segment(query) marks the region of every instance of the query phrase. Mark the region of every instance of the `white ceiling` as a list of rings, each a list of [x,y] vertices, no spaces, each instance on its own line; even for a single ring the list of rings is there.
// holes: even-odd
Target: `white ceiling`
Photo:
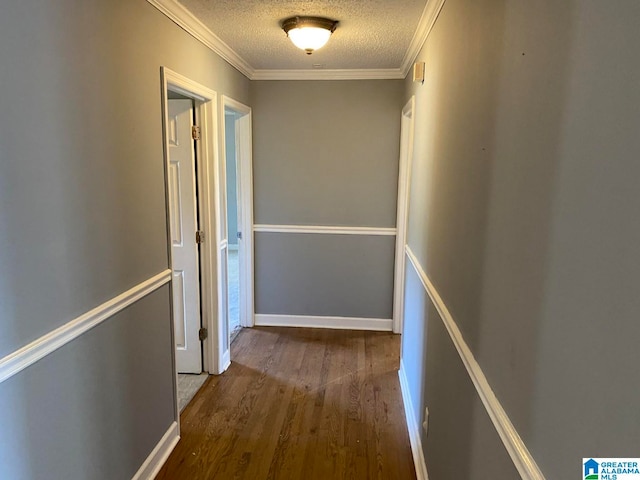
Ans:
[[[203,0],[163,0],[147,0],[197,38],[215,51],[250,78],[403,78],[407,73],[434,22],[444,0]],[[321,16],[340,21],[338,27],[325,47],[309,55],[293,46],[280,26],[283,19],[297,15]]]

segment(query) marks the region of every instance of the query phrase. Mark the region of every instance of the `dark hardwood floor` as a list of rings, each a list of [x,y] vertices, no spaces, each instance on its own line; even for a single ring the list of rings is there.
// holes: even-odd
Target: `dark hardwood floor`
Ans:
[[[181,415],[181,439],[156,479],[253,479],[323,479],[416,479],[415,475],[397,373],[399,362],[399,336],[377,332],[272,327],[243,329],[232,346],[232,365],[222,376],[211,376]]]

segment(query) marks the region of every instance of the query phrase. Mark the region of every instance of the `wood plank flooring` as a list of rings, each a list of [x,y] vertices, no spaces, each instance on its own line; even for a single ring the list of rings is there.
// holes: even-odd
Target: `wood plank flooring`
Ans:
[[[181,414],[181,439],[156,480],[241,479],[264,480],[287,479],[322,480],[345,479],[416,479],[397,374],[399,363],[399,336],[387,333],[338,330],[263,327],[242,330],[232,346],[232,365],[223,375],[211,377]]]

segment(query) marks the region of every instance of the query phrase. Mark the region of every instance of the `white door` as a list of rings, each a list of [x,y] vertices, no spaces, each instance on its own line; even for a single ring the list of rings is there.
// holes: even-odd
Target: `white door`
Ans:
[[[193,105],[191,100],[172,99],[168,101],[168,121],[167,130],[169,150],[168,180],[169,210],[172,251],[173,285],[173,302],[177,368],[179,373],[202,373],[201,343],[199,339],[199,330],[201,326],[199,290],[199,272],[198,249],[196,241],[197,221],[196,200],[195,151],[192,137],[193,115]]]

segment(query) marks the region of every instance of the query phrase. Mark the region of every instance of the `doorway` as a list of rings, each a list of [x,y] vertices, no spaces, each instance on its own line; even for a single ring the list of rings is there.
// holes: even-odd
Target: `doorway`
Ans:
[[[397,226],[395,261],[394,284],[393,325],[393,332],[397,334],[402,333],[404,312],[405,269],[406,265],[405,250],[407,239],[410,190],[413,153],[415,96],[412,96],[402,110],[401,121],[401,138],[399,164],[397,212]]]
[[[172,304],[171,315],[172,355],[175,375],[174,386],[175,419],[179,422],[180,409],[205,381],[208,373],[219,373],[223,371],[217,360],[219,356],[216,339],[217,329],[217,291],[220,281],[217,240],[220,235],[216,220],[219,202],[217,195],[221,190],[218,184],[217,129],[217,93],[169,69],[161,68],[166,205],[169,266],[172,270],[171,294]],[[193,376],[186,382],[178,377],[178,371]],[[185,402],[185,391],[177,391],[179,387],[189,391]]]
[[[174,331],[176,351],[176,365],[179,374],[199,374],[203,372],[202,349],[199,333],[202,328],[200,302],[200,259],[198,239],[199,231],[196,140],[194,135],[195,117],[195,105],[193,100],[179,93],[169,90],[168,95],[167,151],[168,162],[167,171],[168,197],[171,243],[173,302]]]
[[[226,341],[225,347],[229,349],[232,341],[242,327],[251,327],[254,323],[253,288],[253,220],[251,130],[251,108],[223,95],[222,99],[224,140],[222,148],[224,157],[225,213],[226,252],[225,250],[227,280],[224,293],[227,301],[226,318],[222,334]]]
[[[239,245],[243,232],[239,227],[241,223],[239,205],[242,191],[239,185],[236,128],[236,113],[225,108],[224,133],[225,137],[226,195],[226,211],[228,244],[227,277],[228,284],[227,289],[228,333],[231,343],[241,328],[240,317],[240,272]]]

